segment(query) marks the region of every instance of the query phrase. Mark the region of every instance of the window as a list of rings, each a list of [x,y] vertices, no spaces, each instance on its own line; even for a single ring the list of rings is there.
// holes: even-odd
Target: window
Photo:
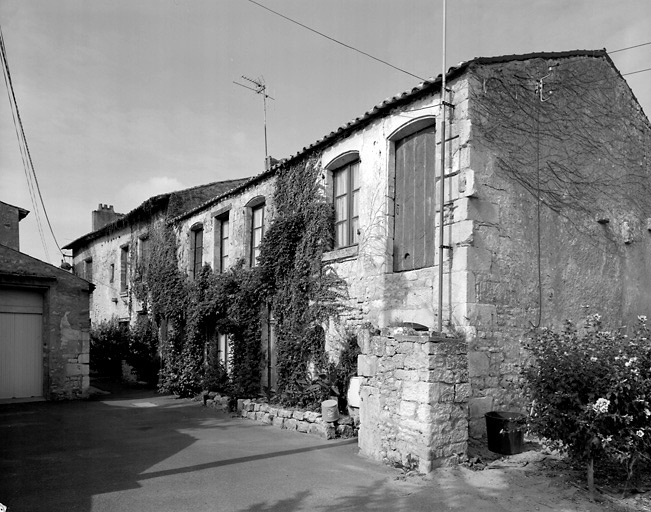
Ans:
[[[88,281],[92,282],[93,276],[92,258],[89,258],[84,261],[83,274],[84,279]]]
[[[257,266],[260,252],[260,247],[264,233],[264,203],[263,203],[251,208],[251,254],[250,263],[251,267]]]
[[[218,334],[218,358],[219,362],[223,365],[226,371],[229,371],[229,341],[227,335],[223,334]]]
[[[111,265],[110,263],[109,276],[109,282],[112,283],[114,282],[115,272],[115,265],[113,262]]]
[[[203,225],[198,225],[193,227],[190,234],[191,236],[191,272],[192,278],[197,278],[201,271],[203,264]]]
[[[121,247],[120,258],[120,292],[125,294],[128,290],[128,283],[129,249],[129,245],[125,245]]]
[[[148,236],[142,236],[139,240],[139,252],[138,257],[139,261],[139,265],[144,267],[148,263],[150,251],[150,241]]]
[[[230,243],[230,231],[229,214],[225,213],[215,218],[215,268],[218,273],[222,273],[226,271],[228,267]]]
[[[359,161],[355,161],[333,171],[333,194],[335,213],[335,248],[347,247],[358,243],[359,213]]]

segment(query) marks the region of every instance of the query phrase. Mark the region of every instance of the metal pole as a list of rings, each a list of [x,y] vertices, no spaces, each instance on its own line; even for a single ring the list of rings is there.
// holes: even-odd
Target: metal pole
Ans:
[[[442,70],[441,93],[441,139],[440,170],[440,202],[439,206],[440,210],[439,225],[439,275],[438,314],[438,332],[442,334],[443,330],[443,251],[445,246],[443,237],[444,233],[445,176],[445,151],[446,129],[446,0],[443,0],[443,19],[442,42]]]
[[[264,129],[265,151],[265,161],[268,156],[267,141],[267,135],[266,114],[266,97],[267,99],[266,91],[266,87],[263,87],[262,90],[263,97],[264,113]]]

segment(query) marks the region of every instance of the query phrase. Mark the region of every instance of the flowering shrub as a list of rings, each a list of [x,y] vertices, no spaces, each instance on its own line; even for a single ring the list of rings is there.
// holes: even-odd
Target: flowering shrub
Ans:
[[[532,362],[523,372],[532,406],[529,424],[531,430],[574,459],[587,462],[589,487],[593,488],[593,461],[605,457],[623,464],[630,480],[638,460],[651,457],[651,340],[646,317],[640,316],[635,334],[630,337],[622,333],[601,330],[601,317],[593,314],[588,320],[585,330],[581,334],[569,321],[561,333],[544,329],[525,344],[532,356]]]

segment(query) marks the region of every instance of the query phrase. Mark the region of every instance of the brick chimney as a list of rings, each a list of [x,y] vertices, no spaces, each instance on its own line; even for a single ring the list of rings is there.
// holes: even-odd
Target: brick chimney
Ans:
[[[115,213],[113,205],[99,204],[97,210],[92,211],[92,231],[96,231],[109,224],[115,221],[124,216],[124,214],[119,213]]]
[[[19,222],[28,215],[29,211],[0,201],[0,244],[11,248],[19,252]]]

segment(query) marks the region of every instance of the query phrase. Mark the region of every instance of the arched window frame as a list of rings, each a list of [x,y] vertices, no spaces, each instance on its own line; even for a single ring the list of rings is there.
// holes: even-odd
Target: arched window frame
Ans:
[[[340,154],[329,161],[324,167],[326,174],[326,192],[328,200],[332,202],[335,209],[335,235],[334,250],[358,245],[359,225],[359,196],[360,190],[359,175],[361,162],[358,150],[351,150]],[[341,209],[345,211],[345,219],[338,218],[338,203],[342,203]],[[337,189],[337,179],[340,179],[339,183],[345,186],[345,191]]]

